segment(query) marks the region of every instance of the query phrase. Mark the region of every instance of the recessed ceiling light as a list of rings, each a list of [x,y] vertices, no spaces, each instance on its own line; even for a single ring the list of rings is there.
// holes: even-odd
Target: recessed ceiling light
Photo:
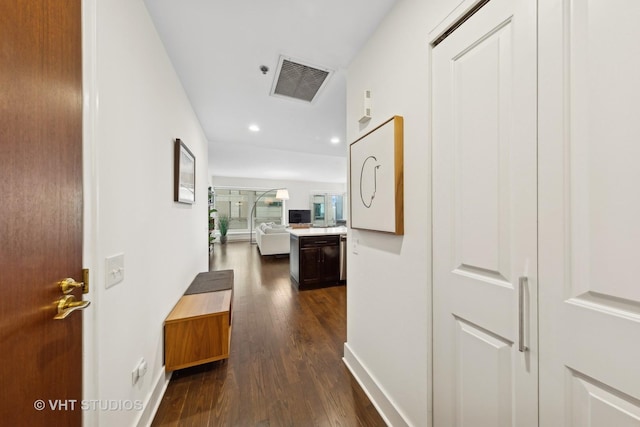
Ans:
[[[249,126],[249,130],[253,132],[259,132],[260,130],[259,126],[254,124],[253,124]]]
[[[332,137],[334,138],[331,138],[330,142],[334,144],[338,144],[340,142],[340,138],[336,137]]]

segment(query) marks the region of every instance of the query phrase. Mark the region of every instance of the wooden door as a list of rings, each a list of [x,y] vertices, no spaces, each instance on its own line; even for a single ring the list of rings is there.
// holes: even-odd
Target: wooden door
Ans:
[[[640,246],[640,169],[637,164],[640,157],[640,3],[635,0],[540,0],[539,62],[540,66],[539,110],[540,210],[540,421],[543,426],[607,427],[640,426],[640,287],[635,272]]]
[[[462,426],[478,427],[511,426],[537,426],[538,394],[536,197],[536,90],[535,3],[517,0],[491,0],[432,49],[433,167],[433,252],[434,426],[439,427]]]
[[[82,102],[81,71],[81,17],[80,0],[3,0],[0,5],[0,290],[2,294],[0,301],[0,424],[10,426],[76,426],[81,424],[80,406],[82,378],[82,314],[74,312],[65,320],[53,320],[58,310],[54,302],[63,296],[57,281],[69,277],[82,280]],[[79,301],[83,295],[77,290],[73,292]]]

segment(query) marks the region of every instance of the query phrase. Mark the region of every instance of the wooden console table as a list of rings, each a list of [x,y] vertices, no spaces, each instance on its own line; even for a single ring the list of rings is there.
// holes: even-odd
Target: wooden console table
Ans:
[[[223,275],[218,272],[199,273],[187,292],[195,290],[200,293],[184,294],[165,320],[164,333],[165,370],[170,371],[228,358],[229,356],[232,322],[233,270],[226,270],[231,273]],[[215,287],[206,286],[207,283],[215,283]],[[223,290],[215,290],[223,287],[228,287]]]

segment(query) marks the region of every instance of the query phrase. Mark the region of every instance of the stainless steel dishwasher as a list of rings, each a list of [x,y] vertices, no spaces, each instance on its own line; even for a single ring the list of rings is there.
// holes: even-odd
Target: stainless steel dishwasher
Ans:
[[[340,277],[339,281],[346,281],[347,267],[347,235],[341,235],[340,240]]]

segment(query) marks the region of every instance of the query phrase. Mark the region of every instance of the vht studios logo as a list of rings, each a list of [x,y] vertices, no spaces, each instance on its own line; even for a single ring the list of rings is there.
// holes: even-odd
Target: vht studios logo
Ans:
[[[47,410],[56,411],[73,411],[77,409],[85,411],[130,411],[134,410],[138,411],[143,409],[142,401],[138,400],[74,400],[76,399],[69,400],[53,399],[45,400],[39,399],[34,402],[34,408],[39,411]]]

